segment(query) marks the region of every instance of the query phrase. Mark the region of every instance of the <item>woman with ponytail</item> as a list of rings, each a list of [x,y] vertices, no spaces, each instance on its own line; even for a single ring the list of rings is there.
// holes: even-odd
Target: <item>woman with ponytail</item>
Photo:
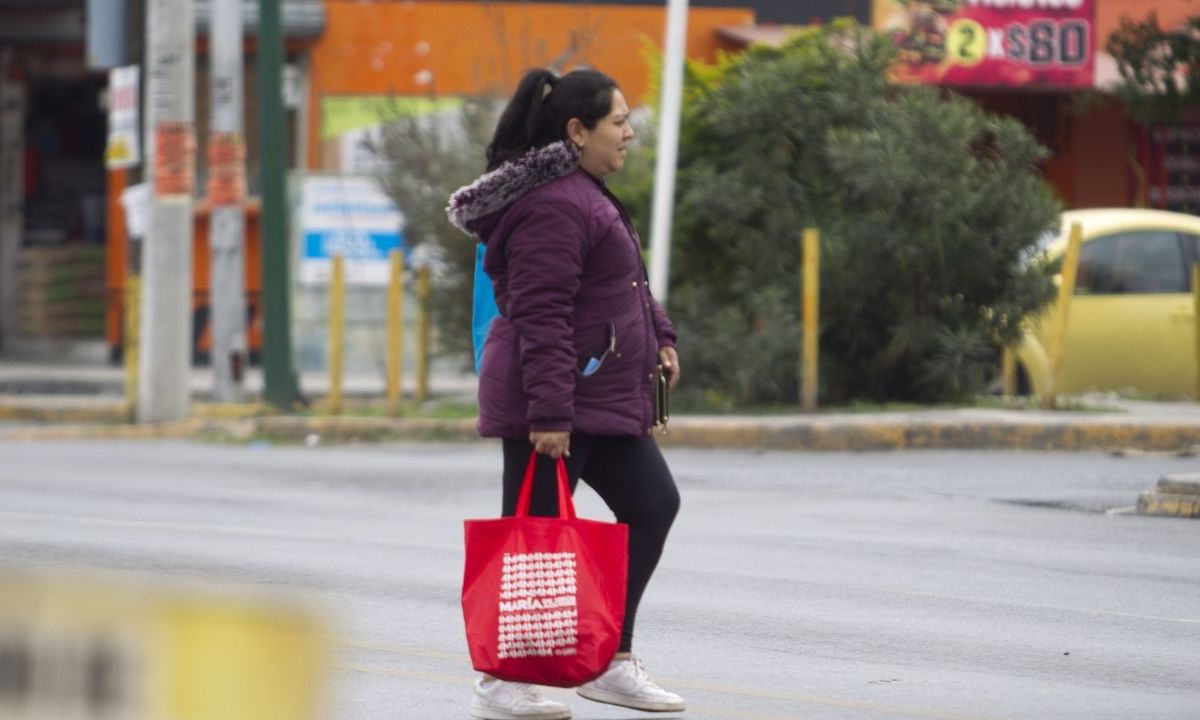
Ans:
[[[662,364],[672,390],[680,377],[674,326],[648,290],[640,241],[623,206],[605,185],[605,177],[622,168],[633,134],[626,100],[612,79],[595,70],[577,70],[560,77],[540,68],[527,72],[500,118],[486,156],[488,173],[452,195],[448,211],[452,223],[485,244],[484,268],[492,280],[500,315],[490,325],[479,369],[479,430],[483,436],[503,438],[503,514],[513,515],[524,471],[534,449],[539,453],[531,515],[557,515],[553,459],[565,458],[572,492],[580,478],[594,489],[629,531],[628,594],[620,649],[605,674],[577,689],[579,695],[592,700],[648,711],[682,712],[685,701],[652,682],[631,650],[637,609],[679,507],[679,493],[651,432],[656,423],[655,394],[656,367]],[[569,707],[544,698],[536,688],[485,677],[476,682],[471,714],[484,720],[569,719]]]

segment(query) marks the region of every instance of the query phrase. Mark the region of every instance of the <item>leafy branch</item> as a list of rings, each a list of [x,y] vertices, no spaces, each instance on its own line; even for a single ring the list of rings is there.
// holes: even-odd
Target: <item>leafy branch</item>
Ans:
[[[1121,80],[1112,90],[1134,118],[1145,123],[1168,122],[1177,120],[1183,112],[1200,104],[1200,17],[1192,17],[1178,30],[1163,30],[1156,14],[1152,12],[1144,20],[1135,20],[1127,16],[1121,19],[1120,27],[1109,38],[1105,47],[1116,61]]]

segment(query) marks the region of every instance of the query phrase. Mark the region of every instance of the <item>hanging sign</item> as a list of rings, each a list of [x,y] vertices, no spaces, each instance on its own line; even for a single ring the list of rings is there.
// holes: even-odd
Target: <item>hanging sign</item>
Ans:
[[[873,25],[893,39],[898,52],[898,61],[893,71],[897,82],[954,86],[997,87],[1082,88],[1094,86],[1095,0],[874,0]]]
[[[139,134],[139,66],[113,68],[109,72],[109,87],[108,138],[105,156],[107,169],[113,170],[134,167],[141,162]]]
[[[391,271],[390,252],[394,249],[404,249],[403,216],[392,200],[381,190],[376,180],[370,177],[325,175],[305,177],[301,196],[301,260],[298,279],[305,284],[326,284],[330,280],[333,256],[340,255],[345,259],[346,279],[347,284],[384,286],[388,283]]]

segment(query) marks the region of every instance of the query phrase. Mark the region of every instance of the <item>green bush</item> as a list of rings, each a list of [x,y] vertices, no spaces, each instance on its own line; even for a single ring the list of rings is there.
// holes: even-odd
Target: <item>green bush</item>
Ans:
[[[406,241],[414,248],[427,247],[428,257],[438,258],[438,273],[431,285],[431,316],[436,332],[436,353],[461,361],[464,370],[473,366],[471,324],[476,242],[449,223],[445,210],[450,193],[474,181],[485,169],[484,153],[501,106],[495,99],[465,98],[460,104],[437,113],[414,112],[398,101],[389,108],[379,136],[367,148],[391,169],[378,178],[380,185],[404,213]]]
[[[799,391],[799,274],[801,229],[811,226],[821,230],[821,392],[823,402],[842,403],[854,400],[938,402],[960,399],[980,391],[994,364],[997,348],[1019,337],[1021,319],[1049,303],[1053,292],[1049,268],[1034,251],[1040,235],[1057,227],[1060,207],[1035,166],[1045,152],[1017,121],[988,115],[967,99],[935,88],[891,86],[886,77],[895,52],[887,38],[847,22],[805,31],[779,49],[759,48],[711,66],[689,65],[673,243],[670,311],[679,328],[687,382],[681,400],[695,405],[732,407],[795,402]]]

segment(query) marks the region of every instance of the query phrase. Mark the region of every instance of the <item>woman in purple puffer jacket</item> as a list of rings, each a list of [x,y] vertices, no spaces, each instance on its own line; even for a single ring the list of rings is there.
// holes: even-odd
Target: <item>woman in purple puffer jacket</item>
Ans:
[[[655,367],[663,364],[671,389],[680,379],[674,327],[648,289],[639,240],[626,211],[605,185],[605,177],[621,168],[633,135],[627,102],[612,79],[594,70],[577,70],[559,78],[547,70],[531,70],[524,78],[502,116],[487,151],[488,173],[452,195],[448,212],[453,223],[486,244],[484,267],[493,282],[500,314],[489,329],[479,372],[480,433],[503,439],[503,514],[513,515],[524,471],[532,453],[565,460],[573,491],[579,479],[589,484],[630,530],[628,592],[621,646],[608,671],[576,691],[585,698],[643,710],[682,712],[684,700],[653,683],[630,651],[637,609],[679,507],[679,493],[651,432],[655,422]],[[543,698],[535,688],[484,677],[476,684],[471,709],[473,717],[493,720],[570,718],[568,706]],[[531,514],[558,514],[552,461],[538,461]]]

